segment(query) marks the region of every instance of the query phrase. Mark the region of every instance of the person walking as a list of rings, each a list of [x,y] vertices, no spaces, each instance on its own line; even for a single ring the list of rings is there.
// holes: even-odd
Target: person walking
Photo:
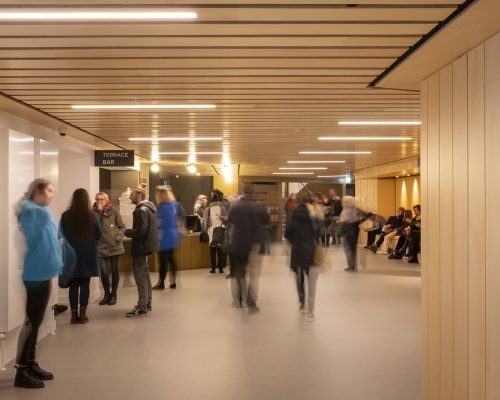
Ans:
[[[159,261],[160,269],[159,280],[152,290],[165,290],[165,281],[167,273],[170,268],[170,289],[176,289],[176,282],[177,268],[174,256],[174,251],[179,245],[179,232],[178,225],[179,219],[183,217],[180,204],[176,202],[175,197],[170,187],[166,186],[158,186],[156,189],[157,213],[157,222],[159,245]]]
[[[317,278],[319,274],[319,268],[314,265],[314,259],[316,248],[319,244],[321,229],[321,219],[317,217],[318,211],[318,207],[313,204],[313,200],[311,193],[307,192],[302,193],[299,199],[299,204],[293,212],[291,219],[287,226],[285,237],[292,246],[291,255],[291,268],[295,275],[296,284],[300,307],[299,312],[307,315],[307,320],[312,321],[316,318],[314,313]],[[308,281],[306,298],[305,280],[306,276]]]
[[[132,239],[131,247],[132,265],[134,276],[136,282],[138,294],[138,303],[131,311],[126,314],[127,317],[135,317],[145,315],[152,310],[152,286],[150,274],[150,263],[153,252],[157,250],[158,244],[156,217],[156,208],[152,202],[146,200],[146,193],[144,188],[140,187],[135,187],[132,191],[130,197],[131,202],[136,205],[133,215],[133,228],[125,230],[125,236]]]
[[[120,278],[119,267],[119,256],[125,252],[122,241],[126,227],[118,210],[114,208],[107,194],[103,192],[98,192],[95,197],[95,202],[93,206],[94,212],[98,215],[103,235],[98,243],[101,273],[101,280],[104,292],[104,298],[98,303],[101,305],[115,305],[117,301],[117,292]],[[111,273],[111,282],[109,277]]]
[[[328,203],[326,204],[330,206],[330,213],[331,223],[329,229],[332,239],[333,244],[341,245],[341,233],[339,227],[337,226],[337,222],[343,209],[341,198],[336,195],[336,190],[332,188],[329,190],[328,197]]]
[[[217,243],[214,240],[214,231],[217,229],[223,229],[223,220],[227,212],[226,208],[222,205],[223,193],[216,189],[214,189],[212,193],[212,197],[210,205],[204,210],[204,221],[203,225],[204,231],[208,233],[210,250],[211,268],[210,273],[215,273],[218,267],[220,274],[224,273],[224,269],[226,265],[226,256],[220,245],[222,243]],[[220,238],[223,235],[219,235]]]
[[[347,267],[344,271],[351,272],[355,272],[357,269],[357,245],[360,229],[359,225],[365,218],[367,214],[362,210],[356,207],[354,197],[348,196],[344,196],[343,201],[343,209],[338,221],[343,238],[344,250],[347,262]]]
[[[62,273],[63,263],[59,249],[57,228],[52,216],[47,208],[51,203],[54,197],[54,187],[50,181],[43,179],[36,179],[29,186],[23,198],[19,202],[16,213],[20,229],[24,237],[27,249],[24,258],[22,274],[22,278],[26,291],[26,313],[27,321],[24,325],[18,341],[18,354],[16,362],[16,373],[14,385],[18,387],[31,388],[43,388],[45,380],[53,380],[55,375],[44,370],[39,366],[36,354],[38,333],[43,320],[50,296],[52,279]]]
[[[63,236],[75,250],[76,256],[76,263],[75,270],[71,279],[69,289],[69,296],[71,312],[71,323],[75,324],[79,323],[84,324],[89,321],[87,313],[87,309],[90,295],[90,283],[91,277],[100,277],[100,269],[98,257],[97,241],[101,240],[102,234],[101,224],[98,219],[98,215],[92,210],[89,194],[85,189],[79,187],[73,194],[70,206],[61,216],[60,226]]]

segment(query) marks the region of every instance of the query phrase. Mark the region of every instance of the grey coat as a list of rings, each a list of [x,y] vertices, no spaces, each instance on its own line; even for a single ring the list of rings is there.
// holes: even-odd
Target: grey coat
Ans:
[[[99,215],[99,219],[103,235],[98,243],[98,251],[100,257],[109,257],[125,253],[122,241],[126,227],[119,212],[114,208],[109,210],[107,215],[103,215],[98,211],[95,212]]]

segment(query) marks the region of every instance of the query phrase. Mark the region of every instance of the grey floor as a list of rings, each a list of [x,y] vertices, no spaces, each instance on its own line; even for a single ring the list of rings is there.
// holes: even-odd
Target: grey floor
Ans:
[[[332,250],[334,269],[321,275],[318,282],[316,321],[308,323],[298,311],[293,279],[287,267],[287,259],[282,248],[273,248],[273,254],[265,262],[260,281],[260,314],[248,315],[237,309],[231,308],[228,282],[220,275],[211,275],[205,270],[181,271],[178,288],[154,294],[154,311],[141,319],[124,319],[124,314],[134,303],[136,295],[134,288],[121,289],[119,303],[114,307],[93,305],[89,309],[91,323],[81,326],[70,326],[67,313],[59,316],[57,334],[44,339],[39,345],[39,358],[42,366],[54,372],[57,377],[42,390],[29,391],[12,387],[14,368],[0,374],[0,399],[5,400],[23,399],[80,400],[174,399],[235,400],[300,400],[420,400],[420,268],[361,250],[361,263],[367,267],[355,275],[343,272],[344,260],[340,247]]]

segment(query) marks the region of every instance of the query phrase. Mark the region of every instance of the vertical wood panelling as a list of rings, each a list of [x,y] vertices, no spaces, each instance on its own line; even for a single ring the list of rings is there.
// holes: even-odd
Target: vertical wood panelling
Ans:
[[[468,328],[469,323],[468,276],[468,191],[467,172],[468,168],[467,147],[467,139],[468,135],[467,126],[467,54],[453,64],[453,188],[453,239],[454,295],[453,319],[454,325],[453,335],[454,351],[454,400],[468,400]]]
[[[469,219],[469,342],[469,399],[474,400],[485,400],[485,239],[485,168],[484,115],[484,44],[469,52],[468,61],[468,142]]]
[[[429,346],[429,400],[440,400],[441,362],[441,352],[440,339],[441,335],[440,294],[441,290],[440,285],[440,228],[439,224],[440,210],[440,186],[439,173],[440,169],[439,156],[440,148],[439,144],[440,114],[440,81],[438,73],[428,79],[428,124],[427,129],[428,133],[427,156],[428,169],[427,184],[428,188],[427,197],[427,224],[425,229],[432,233],[432,240],[427,241],[428,287],[428,296],[433,305],[429,309],[429,333],[430,337]]]
[[[498,165],[498,158],[500,153],[500,34],[486,42],[485,48],[485,101],[486,187],[486,208],[488,217],[486,221],[486,355],[486,400],[500,400],[500,262],[500,247],[498,243],[498,228],[500,224],[500,216],[497,210],[500,197],[500,169]]]
[[[421,189],[422,211],[422,218],[423,234],[421,240],[422,249],[421,254],[421,303],[422,325],[422,396],[425,400],[429,398],[429,337],[428,325],[429,309],[428,280],[428,263],[427,248],[428,236],[426,233],[428,216],[427,206],[428,202],[427,197],[427,179],[428,173],[427,156],[428,146],[427,142],[428,134],[427,130],[428,110],[427,102],[428,96],[428,82],[424,81],[421,85],[421,118],[422,122],[420,135],[421,139]]]
[[[439,109],[439,220],[439,258],[441,321],[440,332],[441,336],[440,345],[441,358],[440,362],[441,376],[440,380],[441,400],[453,400],[453,341],[448,339],[453,336],[453,229],[453,187],[452,182],[453,152],[453,116],[452,112],[453,86],[453,69],[451,64],[439,72],[439,100],[440,104]]]

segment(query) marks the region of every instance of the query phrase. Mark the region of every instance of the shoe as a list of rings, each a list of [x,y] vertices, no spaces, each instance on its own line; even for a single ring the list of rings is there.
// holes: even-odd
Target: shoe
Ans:
[[[87,317],[86,308],[81,308],[80,310],[80,314],[79,323],[81,324],[85,324],[89,322],[89,318]]]
[[[42,380],[32,375],[32,374],[28,367],[17,367],[16,366],[17,370],[15,378],[14,386],[19,387],[34,389],[42,388],[45,386]]]
[[[307,312],[306,317],[306,321],[311,322],[313,322],[315,320],[315,316],[313,312]]]
[[[247,307],[247,313],[250,314],[256,314],[260,312],[260,308],[256,306],[252,307]]]
[[[387,251],[389,255],[393,254],[394,252],[394,250],[393,249],[389,247]]]
[[[99,305],[107,305],[109,301],[111,295],[110,293],[106,293],[103,298],[99,303]]]
[[[236,308],[237,308],[241,309],[242,307],[242,306],[240,302],[233,301],[231,304],[231,307]]]
[[[109,300],[107,304],[110,305],[115,305],[117,302],[117,294],[115,293],[111,293]]]
[[[304,304],[302,304],[299,309],[299,313],[304,314],[308,313],[307,312],[306,308]]]
[[[211,269],[209,272],[213,274],[217,271]]]
[[[68,309],[68,307],[67,305],[59,304],[55,304],[53,308],[54,308],[54,315],[56,315],[60,314],[64,312]]]
[[[348,267],[344,269],[344,271],[349,272],[353,272],[357,271],[353,268]]]
[[[150,303],[148,303],[146,307],[147,311],[150,312],[152,311],[152,304]]]
[[[418,258],[416,257],[412,257],[408,259],[408,263],[417,264],[419,263]]]
[[[395,259],[399,260],[403,258],[403,256],[396,252],[392,254],[387,258],[390,259]]]
[[[377,248],[376,245],[371,245],[373,246],[370,246],[369,250],[370,250],[375,254],[377,252]]]
[[[165,288],[165,286],[163,282],[159,282],[151,289],[156,290],[164,290]]]
[[[71,324],[78,324],[79,322],[79,318],[78,311],[76,310],[72,310],[71,315]]]
[[[224,273],[224,269],[222,268],[223,269],[219,269],[219,273],[222,274]]]
[[[176,283],[172,283],[169,287],[171,288],[169,289],[176,289]]]
[[[142,316],[147,314],[147,311],[138,306],[134,306],[136,307],[131,311],[127,313],[126,312],[126,317],[137,317]]]
[[[42,369],[38,364],[36,361],[31,361],[29,364],[29,370],[33,376],[41,380],[53,380],[55,376],[51,373]]]
[[[226,274],[226,279],[231,279],[233,277],[231,273],[230,272],[227,276]]]
[[[364,249],[370,249],[370,246],[367,245],[362,248]]]

